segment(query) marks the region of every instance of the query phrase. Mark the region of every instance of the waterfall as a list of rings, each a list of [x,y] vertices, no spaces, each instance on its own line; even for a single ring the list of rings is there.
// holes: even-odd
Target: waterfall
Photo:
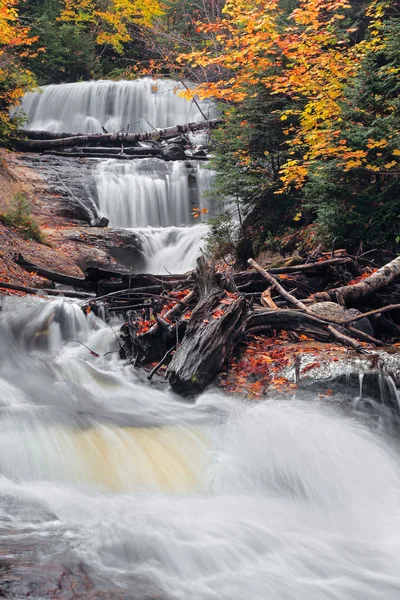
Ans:
[[[400,597],[399,452],[390,437],[339,409],[337,401],[324,403],[310,395],[302,401],[294,399],[246,403],[213,390],[204,394],[194,403],[182,402],[160,385],[149,385],[139,372],[116,358],[118,321],[107,325],[92,314],[85,315],[76,304],[63,300],[13,299],[4,300],[0,317],[0,538],[7,562],[1,590],[10,598],[76,597],[144,600],[157,597],[172,600],[300,600],[396,600]]]
[[[161,128],[192,121],[199,121],[205,119],[195,104],[174,93],[184,89],[181,83],[169,80],[154,80],[150,78],[144,78],[134,81],[97,81],[45,86],[42,91],[27,93],[23,99],[21,108],[28,117],[27,129],[60,132],[102,133],[102,126],[110,133],[122,130],[132,132],[150,131],[154,128]],[[216,114],[212,104],[202,101],[200,105],[206,118],[213,118]]]
[[[207,195],[214,177],[214,173],[197,165],[181,161],[171,162],[151,158],[142,160],[121,162],[115,159],[100,163],[94,173],[97,189],[97,201],[100,213],[108,218],[111,226],[129,228],[134,230],[144,262],[137,266],[137,271],[147,271],[159,274],[170,272],[181,273],[194,267],[196,259],[199,255],[202,241],[207,236],[207,225],[196,223],[192,215],[192,207],[197,207],[208,210],[212,213],[218,213],[218,204],[209,202]],[[208,219],[207,212],[198,219],[203,223]]]
[[[215,175],[194,162],[185,161],[167,162],[155,158],[125,161],[111,160],[96,163],[93,172],[97,188],[91,195],[101,214],[109,219],[110,226],[131,229],[135,231],[142,258],[137,265],[137,271],[147,271],[160,274],[167,271],[184,272],[194,267],[207,231],[205,224],[209,213],[202,212],[197,222],[191,214],[194,207],[207,210],[213,216],[219,213],[218,203],[208,201],[207,195]],[[28,119],[26,128],[59,132],[86,132],[101,133],[103,128],[110,132],[123,130],[133,132],[148,131],[190,121],[202,120],[205,116],[212,118],[217,114],[210,102],[200,102],[201,112],[195,103],[186,100],[175,93],[184,87],[176,81],[145,78],[134,81],[96,81],[46,86],[42,91],[25,94],[21,107]],[[197,142],[201,141],[201,134],[196,134]]]
[[[124,162],[111,160],[100,164],[95,173],[98,190],[98,200],[101,213],[108,217],[112,226],[131,228],[152,226],[157,227],[164,227],[186,225],[191,224],[191,211],[189,189],[189,175],[185,162],[167,162],[157,159],[145,159],[143,160]]]

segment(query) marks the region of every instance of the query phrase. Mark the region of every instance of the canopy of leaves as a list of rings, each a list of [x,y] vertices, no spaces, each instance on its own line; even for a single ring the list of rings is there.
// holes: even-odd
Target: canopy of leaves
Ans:
[[[29,28],[22,26],[18,18],[17,0],[0,0],[0,138],[6,143],[11,134],[19,124],[21,120],[16,116],[10,117],[10,109],[17,103],[27,90],[35,84],[31,72],[21,67],[21,61],[31,52],[30,48],[35,39],[29,36]]]

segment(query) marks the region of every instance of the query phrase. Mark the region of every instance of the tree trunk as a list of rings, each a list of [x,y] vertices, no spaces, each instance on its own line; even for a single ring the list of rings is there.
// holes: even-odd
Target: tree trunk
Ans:
[[[202,256],[198,261],[196,280],[200,299],[190,318],[183,340],[173,357],[167,371],[167,377],[172,388],[176,392],[187,396],[203,391],[215,378],[231,355],[235,346],[241,339],[245,329],[247,304],[244,298],[240,296],[228,306],[220,302],[226,294],[219,285],[215,276],[214,265],[208,266]]]
[[[45,139],[37,139],[36,135],[34,139],[17,139],[13,140],[13,146],[18,150],[36,152],[40,152],[73,146],[86,146],[89,144],[108,144],[112,146],[118,146],[140,142],[147,141],[172,138],[184,133],[189,133],[207,129],[212,129],[218,126],[222,121],[218,119],[182,124],[145,133],[121,133],[99,134],[78,134],[67,137],[63,137],[67,134],[57,134],[57,138]],[[20,132],[28,138],[34,132]]]
[[[83,289],[90,289],[85,279],[66,275],[48,270],[40,267],[24,259],[22,255],[18,255],[15,259],[16,263],[23,268],[28,271],[37,273],[40,276],[48,279],[51,281],[62,284]]]
[[[336,301],[341,305],[346,306],[386,286],[395,278],[400,275],[400,255],[374,273],[356,284],[339,287],[320,294],[315,294],[314,298],[324,300],[329,299]]]

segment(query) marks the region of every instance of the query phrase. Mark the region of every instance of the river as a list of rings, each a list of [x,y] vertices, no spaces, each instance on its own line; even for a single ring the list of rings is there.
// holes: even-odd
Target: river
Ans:
[[[78,304],[62,299],[52,300],[3,298],[0,316],[0,561],[1,595],[10,598],[83,598],[135,600],[396,600],[400,597],[400,508],[399,447],[380,420],[369,422],[335,402],[323,401],[312,395],[250,403],[212,389],[190,404],[173,395],[162,382],[148,382],[142,373],[118,358],[118,320],[106,324],[92,313],[85,315]],[[142,230],[152,244],[156,236],[168,235],[175,228],[186,232],[203,225],[180,224],[175,222],[119,223]],[[177,238],[168,246],[164,239],[158,246],[167,266],[173,258],[166,253],[168,248],[178,251]],[[126,185],[125,166],[115,178],[115,186]],[[143,174],[131,167],[129,173],[135,187]],[[103,162],[98,168],[99,182],[111,165]],[[170,193],[165,175],[161,176],[164,198]],[[132,203],[130,192],[120,194]],[[179,212],[188,209],[183,201]],[[171,218],[170,210],[161,219]],[[158,179],[150,176],[150,186]]]

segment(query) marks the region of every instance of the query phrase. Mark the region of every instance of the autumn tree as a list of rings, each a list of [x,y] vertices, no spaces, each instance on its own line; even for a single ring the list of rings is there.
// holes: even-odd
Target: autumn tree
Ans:
[[[151,25],[155,17],[162,14],[162,7],[158,0],[64,0],[65,6],[60,18],[63,22],[72,22],[77,26],[89,31],[93,34],[97,44],[103,46],[110,45],[116,52],[122,53],[125,43],[131,40],[129,26],[133,23],[137,25],[147,27]]]
[[[22,119],[16,114],[10,117],[10,111],[19,101],[26,91],[33,87],[34,81],[31,72],[21,66],[22,59],[29,54],[31,45],[36,40],[29,35],[29,28],[21,25],[17,8],[17,0],[0,0],[0,143],[6,144],[11,134],[20,123]]]
[[[398,131],[397,109],[394,98],[389,95],[386,102],[383,92],[386,85],[397,95],[397,66],[389,56],[389,46],[393,44],[397,4],[375,0],[363,7],[349,0],[300,0],[288,19],[283,3],[278,0],[235,1],[226,2],[223,18],[215,23],[204,23],[199,27],[214,34],[215,43],[205,43],[193,52],[182,55],[179,60],[193,68],[201,68],[206,73],[220,73],[217,81],[210,78],[195,88],[195,92],[204,97],[216,97],[226,105],[233,105],[235,110],[225,109],[226,118],[242,113],[240,123],[246,122],[246,126],[237,127],[238,140],[233,143],[229,169],[257,178],[258,173],[259,186],[253,181],[255,212],[259,215],[267,182],[272,180],[273,194],[282,196],[282,205],[292,207],[287,213],[286,226],[322,218],[323,211],[315,209],[315,194],[310,204],[310,186],[307,190],[308,202],[304,209],[298,205],[307,183],[314,182],[314,192],[318,195],[317,177],[325,178],[328,170],[340,169],[347,179],[360,173],[358,192],[375,193],[371,181],[381,185],[382,176],[396,190],[398,185],[398,134],[389,135],[388,126]],[[257,99],[265,104],[265,113],[281,121],[283,128],[277,127],[274,152],[270,152],[268,139],[259,144],[256,154],[252,145],[257,126],[244,108],[257,105]],[[372,111],[373,97],[366,101],[366,88],[376,94],[375,86],[360,89],[360,84],[371,70],[383,88],[378,94],[380,110]],[[279,151],[278,176],[274,178],[277,147]],[[279,216],[279,210],[269,201],[269,212]],[[267,215],[263,220],[272,233],[271,217]],[[254,135],[248,136],[247,123],[254,128]],[[249,195],[244,184],[242,197],[245,202]],[[342,205],[342,218],[347,219]],[[222,170],[225,158],[221,153]],[[222,151],[227,155],[227,145]]]
[[[399,88],[400,58],[400,21],[396,18],[390,18],[382,25],[379,48],[372,46],[363,59],[359,72],[345,91],[341,114],[342,119],[338,125],[340,140],[346,140],[346,146],[351,148],[360,157],[350,162],[343,159],[340,153],[328,160],[323,157],[312,166],[305,192],[306,207],[314,214],[320,239],[327,240],[337,239],[338,243],[357,248],[362,241],[365,246],[395,247],[400,234],[400,111]]]

